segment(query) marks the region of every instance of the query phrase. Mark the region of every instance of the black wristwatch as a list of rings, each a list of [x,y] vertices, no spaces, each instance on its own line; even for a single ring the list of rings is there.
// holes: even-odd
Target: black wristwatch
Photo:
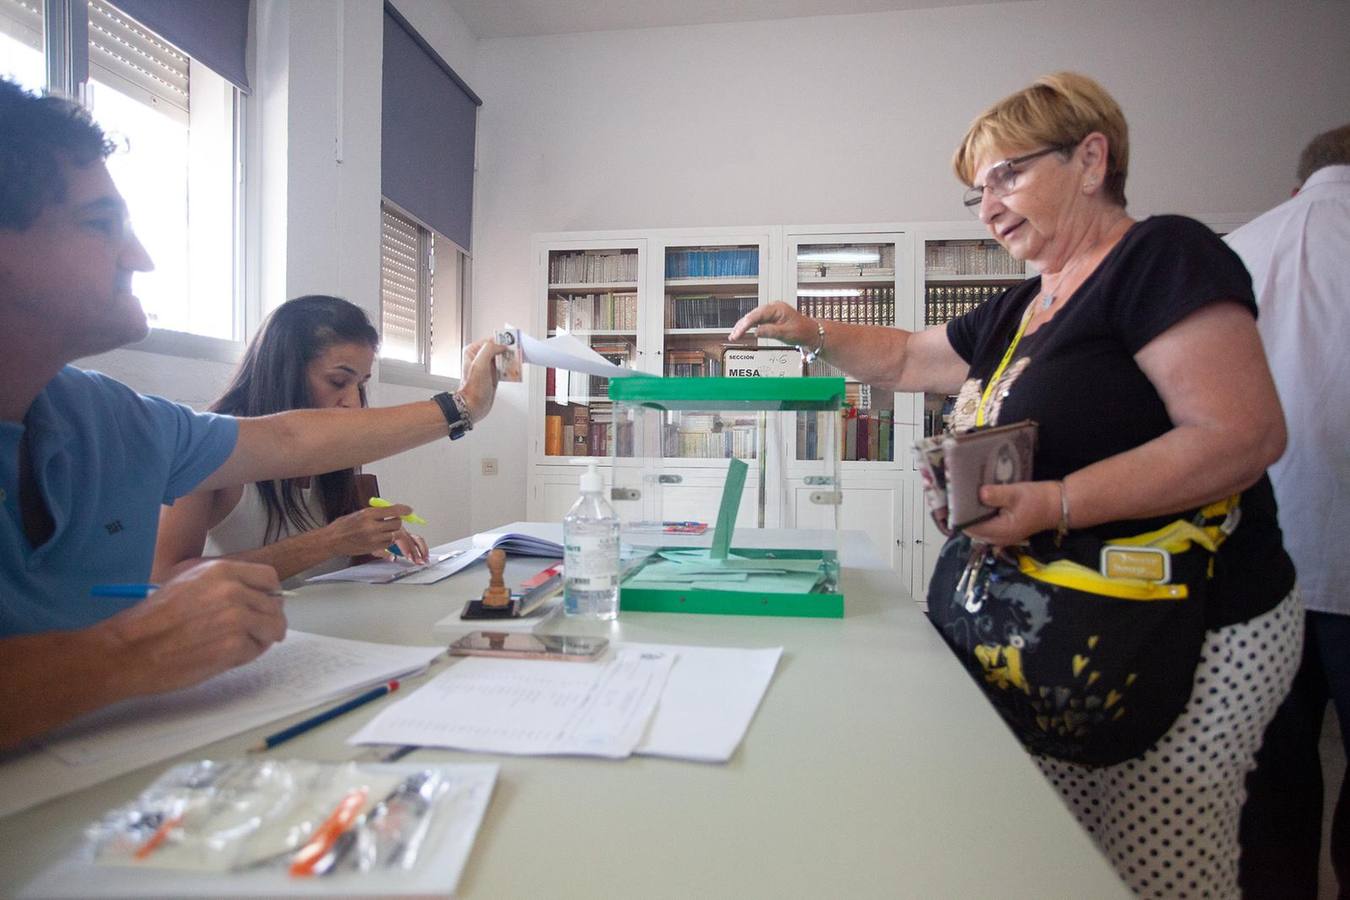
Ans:
[[[456,440],[464,436],[473,426],[468,413],[467,405],[458,393],[440,392],[432,398],[439,406],[448,426],[448,435],[451,440]]]

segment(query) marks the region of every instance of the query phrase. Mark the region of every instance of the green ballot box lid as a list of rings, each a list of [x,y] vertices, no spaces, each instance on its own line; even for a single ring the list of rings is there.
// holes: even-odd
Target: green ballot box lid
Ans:
[[[609,398],[613,401],[662,410],[791,411],[827,411],[841,409],[845,396],[844,378],[796,377],[735,378],[709,377],[705,378],[614,378],[609,381]]]

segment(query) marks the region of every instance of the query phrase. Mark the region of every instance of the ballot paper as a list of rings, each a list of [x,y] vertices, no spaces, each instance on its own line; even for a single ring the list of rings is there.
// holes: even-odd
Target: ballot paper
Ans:
[[[614,658],[637,659],[654,664],[643,673],[631,664],[626,672],[602,673],[602,663],[469,658],[459,661],[410,697],[389,707],[350,739],[350,743],[403,744],[526,754],[582,752],[617,758],[631,753],[707,762],[727,762],[743,741],[782,656],[782,647],[752,649],[625,643],[613,645]],[[625,739],[606,742],[614,749],[627,745],[637,721],[646,722],[646,730],[624,754],[558,749],[565,743],[575,743],[575,732],[585,730],[596,735],[595,722],[600,721],[614,734],[624,730]],[[608,721],[584,718],[600,703],[622,697],[625,686],[631,693],[609,715]],[[646,710],[652,688],[660,694],[654,713]],[[667,667],[663,676],[657,664]]]
[[[564,332],[543,341],[523,333],[519,336],[525,363],[604,377],[655,377],[630,368],[614,364],[596,352],[584,341]]]
[[[585,755],[618,758],[630,756],[642,738],[677,657],[671,650],[626,648],[615,651],[596,662],[470,658],[461,660],[406,698],[388,707],[348,740],[353,744],[392,744],[445,747],[470,751],[527,755]]]
[[[753,649],[622,643],[618,647],[677,653],[677,659],[645,737],[636,749],[636,754],[709,762],[728,762],[744,738],[770,683],[782,654],[782,647]]]

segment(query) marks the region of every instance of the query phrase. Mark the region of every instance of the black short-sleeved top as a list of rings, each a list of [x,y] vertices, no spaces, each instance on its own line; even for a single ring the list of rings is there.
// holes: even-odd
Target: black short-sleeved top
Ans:
[[[991,397],[984,424],[1005,424],[1031,418],[1040,424],[1034,478],[1054,480],[1156,438],[1173,427],[1164,403],[1133,357],[1141,348],[1191,313],[1213,302],[1233,301],[1257,315],[1250,278],[1239,257],[1205,225],[1182,216],[1157,216],[1135,223],[1054,317],[1021,340]],[[1293,563],[1284,551],[1270,481],[1265,475],[1243,494],[1241,524],[1218,553],[1208,621],[1210,628],[1247,620],[1274,607],[1294,585]],[[974,412],[987,378],[994,372],[1018,328],[1025,309],[1041,294],[1039,277],[1019,284],[946,326],[950,346],[970,364],[969,377],[956,402],[955,422],[957,430],[974,425]],[[1058,553],[1049,533],[1032,537],[1033,549],[1044,559],[1067,556],[1096,569],[1095,549],[1103,539],[1148,532],[1178,518],[1174,515],[1099,525],[1074,535]],[[1197,358],[1194,365],[1223,364]],[[1218,445],[1211,452],[1218,458],[1226,449]]]

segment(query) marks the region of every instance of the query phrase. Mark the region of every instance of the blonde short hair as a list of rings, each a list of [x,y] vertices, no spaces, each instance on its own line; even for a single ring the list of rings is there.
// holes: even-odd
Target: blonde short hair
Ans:
[[[1119,105],[1095,80],[1077,73],[1061,72],[1041,77],[1031,85],[997,102],[974,119],[953,158],[953,167],[958,178],[968,186],[974,183],[976,159],[996,147],[1010,152],[1037,149],[1044,146],[1073,147],[1091,132],[1100,132],[1107,138],[1108,150],[1104,188],[1108,199],[1123,207],[1126,203],[1124,187],[1128,169],[1128,127]]]

